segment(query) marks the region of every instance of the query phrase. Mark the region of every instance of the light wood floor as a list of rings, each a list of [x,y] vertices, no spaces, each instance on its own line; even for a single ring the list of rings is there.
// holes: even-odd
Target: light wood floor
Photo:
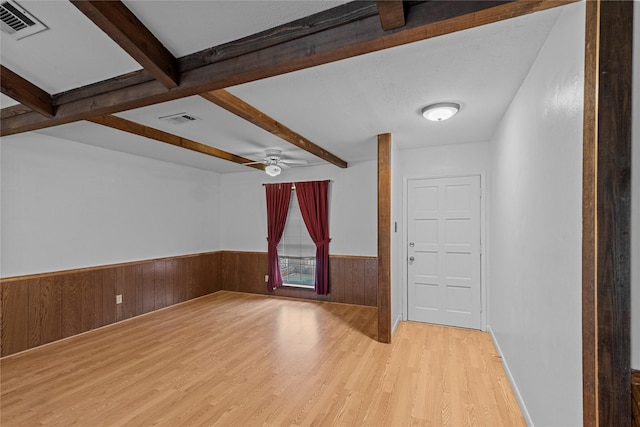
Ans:
[[[228,292],[218,293],[1,360],[1,426],[151,426],[271,426],[294,425],[334,426],[524,426],[525,424],[495,349],[486,333],[414,323],[401,323],[391,345],[375,342],[376,309],[340,304],[299,301]]]

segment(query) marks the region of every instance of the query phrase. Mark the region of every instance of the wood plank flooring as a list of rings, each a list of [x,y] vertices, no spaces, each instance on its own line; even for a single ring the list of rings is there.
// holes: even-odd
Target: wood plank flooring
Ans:
[[[375,308],[331,303],[299,301],[223,291],[6,358],[1,359],[1,426],[241,426],[287,426],[291,425],[338,426],[525,426],[524,421],[498,357],[487,333],[415,323],[401,323],[391,345],[375,342],[377,312]]]

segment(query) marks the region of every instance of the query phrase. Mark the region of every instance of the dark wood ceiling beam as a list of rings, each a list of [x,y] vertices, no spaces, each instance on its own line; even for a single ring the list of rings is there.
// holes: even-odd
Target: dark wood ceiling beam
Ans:
[[[178,86],[179,77],[176,59],[165,47],[139,20],[121,1],[106,1],[70,0],[74,5],[100,28],[145,69],[166,87],[171,88]]]
[[[56,116],[48,120],[39,119],[33,112],[16,115],[2,119],[0,126],[0,137],[18,133],[26,132],[92,118],[146,106],[166,101],[177,99],[171,96],[164,86],[156,80],[154,80],[123,88],[97,95],[91,98],[86,98],[61,104],[57,107]]]
[[[153,128],[115,116],[109,115],[89,119],[90,122],[98,124],[165,143],[197,152],[257,169],[264,170],[265,166],[261,164],[246,164],[254,161],[210,146],[157,129]]]
[[[280,43],[284,43],[347,24],[377,15],[376,1],[353,1],[267,30],[236,40],[206,49],[178,59],[179,71],[184,72],[262,49],[268,48]]]
[[[0,119],[4,119],[10,117],[27,113],[33,112],[34,110],[22,104],[18,104],[8,107],[6,107],[0,110]]]
[[[383,30],[387,31],[402,27],[406,24],[404,2],[401,0],[377,0],[377,8]]]
[[[292,40],[340,25],[376,15],[377,11],[374,1],[355,1],[273,28],[248,36],[244,38],[206,49],[178,59],[178,67],[180,73],[251,52],[280,43]],[[54,95],[54,106],[91,97],[112,91],[152,81],[153,77],[144,70],[134,71],[134,72],[65,92]]]
[[[33,110],[38,114],[46,118],[52,118],[54,115],[54,109],[51,95],[42,89],[18,75],[4,66],[0,65],[0,80],[1,92]]]
[[[65,104],[82,99],[91,98],[103,94],[126,88],[131,87],[150,82],[157,81],[148,71],[141,69],[105,80],[81,87],[58,93],[53,96],[53,102],[54,106]]]
[[[226,110],[249,122],[314,155],[341,168],[347,168],[347,162],[343,160],[277,121],[268,115],[239,98],[224,89],[212,91],[199,94],[204,98]]]
[[[576,0],[502,1],[475,0],[456,2],[432,1],[415,4],[409,9],[405,26],[388,32],[383,31],[377,14],[253,51],[183,72],[178,87],[168,90],[156,81],[145,82],[99,94],[90,98],[73,100],[59,105],[55,118],[47,119],[37,114],[27,113],[2,119],[0,135],[6,135],[29,131],[177,99],[290,72],[462,30],[571,3]]]

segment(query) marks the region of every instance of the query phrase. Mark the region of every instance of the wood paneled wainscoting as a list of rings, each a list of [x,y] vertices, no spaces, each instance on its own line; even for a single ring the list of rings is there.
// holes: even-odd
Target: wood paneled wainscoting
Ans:
[[[377,306],[377,257],[330,256],[330,295],[318,295],[312,290],[297,288],[282,288],[268,294],[264,280],[267,269],[267,254],[263,252],[237,252],[223,251],[181,256],[0,279],[1,291],[0,334],[0,355],[5,356],[78,334],[221,290],[225,290],[371,306]],[[116,295],[122,295],[122,304],[116,304]]]
[[[632,402],[633,425],[636,427],[640,427],[640,370],[632,370],[631,380]]]
[[[117,322],[221,290],[221,252],[197,254],[96,267],[1,279],[0,340],[2,357],[11,354]],[[116,295],[122,295],[122,304],[116,304]]]
[[[377,257],[330,255],[329,268],[329,295],[318,295],[311,289],[288,287],[282,287],[273,292],[268,292],[264,277],[267,273],[267,252],[248,252],[222,251],[222,286],[224,290],[298,298],[370,306],[377,306]]]

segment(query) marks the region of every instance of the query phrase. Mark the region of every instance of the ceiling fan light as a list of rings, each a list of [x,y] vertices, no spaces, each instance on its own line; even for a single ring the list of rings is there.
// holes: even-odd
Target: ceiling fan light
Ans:
[[[452,117],[457,114],[460,108],[460,104],[449,102],[441,102],[443,103],[438,103],[427,106],[422,109],[422,114],[425,119],[432,121],[443,121],[448,119]]]
[[[278,166],[274,164],[269,164],[265,169],[265,173],[266,171],[267,175],[274,177],[280,174],[281,170],[282,169]]]

